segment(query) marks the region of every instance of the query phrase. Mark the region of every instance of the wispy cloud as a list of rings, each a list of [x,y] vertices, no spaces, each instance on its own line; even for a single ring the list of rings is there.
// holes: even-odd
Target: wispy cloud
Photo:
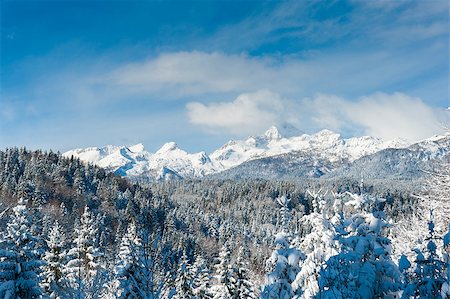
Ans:
[[[276,77],[276,71],[269,67],[270,60],[251,58],[245,55],[228,55],[216,52],[210,53],[194,51],[192,52],[185,52],[165,53],[139,63],[126,64],[114,70],[108,79],[110,83],[135,91],[163,91],[177,95],[194,95],[214,92],[217,93],[243,90],[263,84]]]
[[[441,79],[441,73],[436,70],[440,60],[439,56],[441,49],[423,48],[412,53],[408,52],[391,53],[374,51],[334,53],[308,56],[304,58],[292,57],[277,58],[272,56],[254,57],[215,52],[211,53],[197,51],[165,53],[138,63],[126,64],[117,68],[109,75],[100,75],[98,81],[112,89],[116,88],[132,93],[162,93],[165,97],[180,98],[216,93],[232,92],[239,93],[262,89],[268,89],[290,96],[306,96],[319,92],[336,94],[353,97],[382,90],[386,92],[403,91],[407,92],[412,89],[420,96],[427,96],[429,101],[438,100],[446,92],[445,88],[427,88],[428,83]],[[423,58],[428,56],[428,63],[424,63]],[[420,79],[420,84],[415,83]]]
[[[305,53],[327,49],[329,45],[350,49],[357,45],[364,45],[373,48],[394,49],[400,45],[404,46],[416,46],[424,42],[428,42],[431,38],[448,36],[448,16],[449,2],[442,0],[420,1],[356,1],[284,1],[275,7],[250,16],[240,22],[223,27],[211,39],[210,43],[217,48],[227,47],[239,51],[263,52],[269,49],[276,49],[275,45],[288,40],[288,45],[293,53]]]

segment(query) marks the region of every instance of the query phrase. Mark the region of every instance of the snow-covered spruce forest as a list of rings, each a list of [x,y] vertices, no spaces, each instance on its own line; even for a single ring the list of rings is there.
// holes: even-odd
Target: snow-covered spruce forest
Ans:
[[[139,184],[113,175],[100,168],[53,153],[14,148],[0,152],[0,206],[1,210],[0,263],[0,298],[276,298],[450,298],[450,234],[449,230],[450,192],[450,164],[439,162],[424,180],[406,181],[356,181],[341,179],[304,179],[296,181],[238,180],[186,180],[149,184]]]

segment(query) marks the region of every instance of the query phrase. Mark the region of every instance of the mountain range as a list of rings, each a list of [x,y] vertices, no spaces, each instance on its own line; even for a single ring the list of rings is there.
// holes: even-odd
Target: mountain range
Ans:
[[[300,177],[311,177],[356,176],[388,178],[388,177],[411,178],[419,177],[422,169],[427,168],[427,163],[448,155],[450,147],[450,135],[436,136],[413,144],[401,139],[387,141],[369,136],[345,138],[329,130],[324,130],[312,135],[304,134],[292,126],[286,125],[279,127],[272,126],[263,135],[251,136],[244,140],[231,140],[210,154],[205,152],[189,153],[179,148],[175,142],[166,143],[155,153],[147,152],[141,143],[130,147],[119,146],[91,147],[71,150],[62,154],[67,157],[73,156],[83,161],[97,165],[115,173],[132,179],[153,181],[189,178],[229,178],[233,179],[248,178],[284,179]]]

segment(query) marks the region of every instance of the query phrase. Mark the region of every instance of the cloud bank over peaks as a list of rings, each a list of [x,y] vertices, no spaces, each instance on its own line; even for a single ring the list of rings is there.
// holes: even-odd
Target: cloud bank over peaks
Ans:
[[[212,132],[222,133],[223,132],[235,134],[251,134],[265,130],[271,125],[280,121],[279,117],[284,115],[286,109],[281,96],[268,90],[261,90],[251,93],[244,93],[240,95],[234,100],[230,102],[224,102],[205,104],[197,102],[191,102],[186,105],[189,121],[193,124],[202,126]]]
[[[259,134],[273,124],[289,123],[303,131],[311,133],[323,129],[329,129],[347,135],[368,135],[388,140],[398,138],[406,139],[412,142],[427,138],[433,135],[442,133],[442,127],[439,121],[445,111],[435,109],[427,105],[419,98],[414,98],[402,93],[395,93],[389,94],[380,92],[361,97],[356,100],[351,100],[333,95],[319,94],[312,98],[305,98],[298,100],[287,99],[269,90],[261,90],[254,92],[241,94],[231,101],[218,102],[206,104],[198,102],[191,102],[186,105],[187,113],[190,123],[201,127],[211,133],[244,135]]]
[[[417,141],[428,137],[439,132],[440,128],[438,121],[438,112],[428,106],[419,98],[412,98],[404,94],[398,93],[390,94],[377,93],[371,96],[362,97],[359,101],[351,106],[348,111],[353,117],[355,123],[360,124],[367,129],[364,131],[369,135],[382,137],[386,139],[391,139],[397,137],[402,137],[412,141]]]

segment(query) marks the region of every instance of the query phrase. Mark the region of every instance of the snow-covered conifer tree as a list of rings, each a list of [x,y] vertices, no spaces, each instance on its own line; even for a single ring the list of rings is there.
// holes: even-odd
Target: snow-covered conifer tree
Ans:
[[[324,204],[324,193],[318,192],[308,192],[313,197],[314,211],[308,215],[303,216],[300,221],[302,226],[309,232],[304,238],[296,238],[293,243],[300,249],[305,256],[304,260],[300,262],[301,268],[292,285],[297,298],[314,298],[319,291],[319,287],[318,282],[319,274],[328,259],[333,256],[339,253],[341,245],[337,242],[335,228],[323,210]]]
[[[52,298],[63,298],[67,297],[67,281],[63,273],[65,260],[67,252],[64,249],[66,240],[62,228],[56,220],[51,228],[49,234],[48,239],[46,240],[48,249],[43,259],[45,263],[43,267],[43,271],[42,275],[43,279],[41,284],[46,294],[47,294]]]
[[[289,224],[291,217],[291,216],[288,205],[289,205],[290,199],[286,196],[282,196],[276,199],[280,207],[281,226],[282,230],[283,233],[287,234],[289,230]]]
[[[75,229],[75,238],[73,244],[75,246],[68,251],[69,260],[64,271],[71,286],[75,293],[77,298],[83,298],[95,292],[93,283],[99,269],[98,261],[99,251],[95,243],[98,228],[95,221],[95,217],[86,205],[79,224]]]
[[[234,274],[234,278],[231,285],[232,289],[233,298],[246,299],[252,299],[257,297],[255,293],[253,284],[249,276],[248,263],[248,252],[244,246],[240,246],[239,249]]]
[[[288,232],[288,227],[290,216],[288,206],[289,201],[285,196],[277,199],[280,206],[280,210],[282,219],[282,231],[275,236],[275,249],[272,253],[270,258],[266,262],[266,269],[267,273],[266,277],[266,281],[262,288],[261,298],[266,299],[285,299],[292,298],[294,291],[291,285],[300,270],[299,263],[302,256],[301,252],[290,244],[291,235]]]
[[[177,276],[175,280],[175,295],[171,298],[176,299],[192,298],[195,296],[193,288],[193,278],[192,273],[189,268],[190,268],[190,263],[189,265],[188,260],[185,250],[179,262],[179,268],[178,266]]]
[[[340,235],[341,252],[328,260],[319,277],[319,291],[317,296],[327,298],[334,298],[333,296],[340,298],[371,298],[386,297],[394,295],[401,289],[400,271],[390,258],[390,241],[385,235],[385,230],[389,225],[385,219],[384,213],[380,212],[369,213],[361,212],[345,219],[346,234]],[[377,198],[369,198],[365,195],[353,195],[347,204],[351,204],[354,211],[365,209],[373,209],[377,204]]]
[[[232,293],[231,295],[230,289],[233,278],[233,269],[231,263],[231,253],[228,244],[224,244],[219,254],[218,262],[215,266],[216,270],[216,274],[215,276],[216,280],[216,284],[212,287],[213,299],[225,299],[232,298]]]
[[[115,267],[116,284],[118,289],[117,298],[135,298],[152,299],[157,298],[160,290],[155,281],[155,275],[156,251],[159,239],[159,235],[150,234],[148,230],[136,228],[134,224],[130,224],[120,243],[118,261]]]
[[[137,243],[136,234],[136,229],[134,224],[130,223],[125,234],[124,235],[121,240],[119,247],[118,257],[114,272],[115,274],[115,278],[118,291],[117,296],[119,298],[132,298],[137,296],[136,284],[136,280],[134,276],[136,271],[137,263],[135,253]]]
[[[149,299],[157,298],[157,294],[159,293],[161,288],[161,284],[157,281],[156,276],[156,271],[158,262],[158,245],[160,238],[160,234],[154,235],[148,235],[148,237],[144,236],[139,243],[141,247],[141,253],[138,257],[138,263],[142,266],[137,269],[139,270],[136,276],[138,281],[140,281],[140,288],[139,288],[142,298]]]
[[[442,286],[441,293],[442,298],[450,298],[450,224],[449,222],[447,233],[444,235],[443,240],[443,245],[444,245],[443,249],[444,253],[443,255],[443,259],[445,263],[446,271],[446,275],[443,277],[445,278],[444,282]]]
[[[428,225],[429,234],[426,239],[427,243],[426,249],[422,252],[419,248],[413,249],[416,253],[415,267],[414,272],[410,273],[406,278],[407,284],[403,293],[403,298],[439,298],[440,294],[446,292],[445,288],[445,284],[449,282],[446,268],[448,267],[448,263],[440,258],[437,252],[437,246],[436,242],[442,241],[435,234],[433,220],[431,216]]]
[[[190,269],[193,280],[192,287],[193,285],[193,291],[195,295],[198,299],[211,299],[212,297],[210,292],[211,284],[210,286],[211,281],[211,277],[210,272],[204,259],[201,255],[197,255],[194,263]]]
[[[40,280],[39,276],[42,263],[37,251],[36,244],[39,244],[36,237],[32,235],[31,230],[30,218],[26,205],[26,201],[21,198],[18,202],[17,206],[13,208],[13,214],[0,241],[0,297],[12,299],[17,298],[39,298],[42,294],[42,290],[39,285]]]
[[[156,278],[156,274],[158,263],[158,248],[161,237],[159,233],[152,233],[149,227],[138,228],[138,237],[133,251],[136,261],[136,265],[135,272],[133,276],[134,280],[134,284],[138,298],[149,299],[153,299],[157,297],[161,290],[161,283]]]

